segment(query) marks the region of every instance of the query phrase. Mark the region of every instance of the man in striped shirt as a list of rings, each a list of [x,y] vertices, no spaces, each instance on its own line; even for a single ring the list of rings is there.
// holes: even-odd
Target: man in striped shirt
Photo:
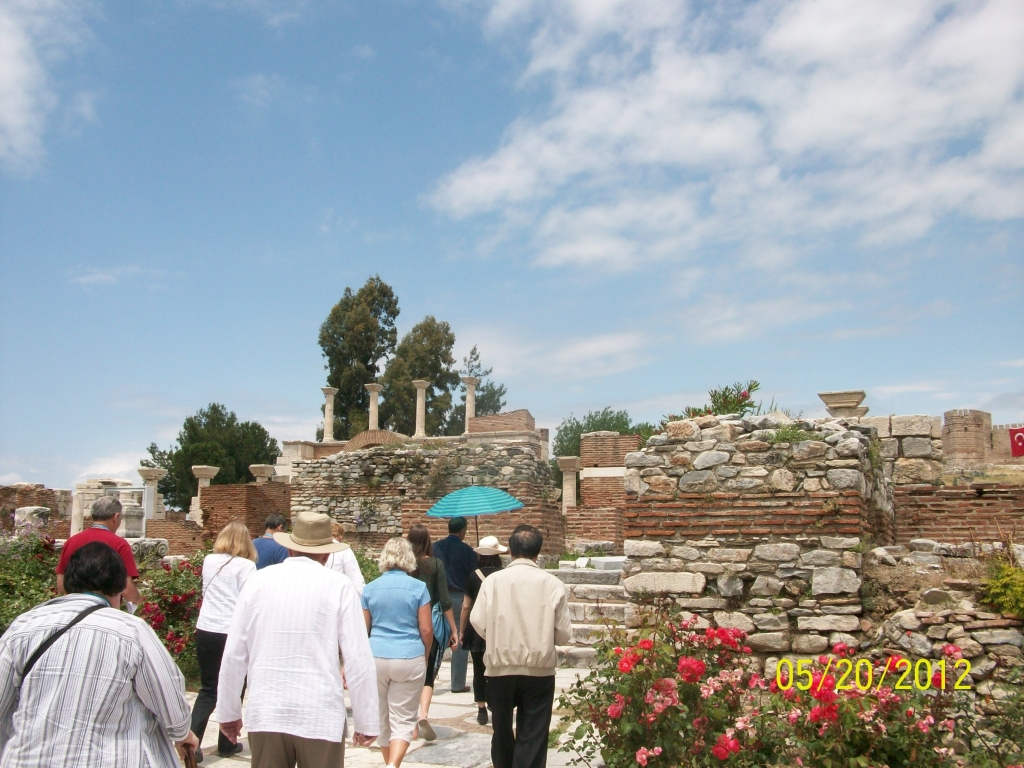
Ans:
[[[119,554],[101,541],[82,545],[69,559],[63,584],[69,594],[44,603],[16,618],[0,641],[0,764],[5,768],[62,768],[66,766],[117,766],[121,768],[175,768],[178,764],[172,740],[181,748],[199,744],[190,730],[190,712],[185,697],[183,676],[154,632],[143,620],[117,610],[126,584],[126,571]],[[66,630],[27,667],[48,638],[63,630],[90,608],[97,608]]]

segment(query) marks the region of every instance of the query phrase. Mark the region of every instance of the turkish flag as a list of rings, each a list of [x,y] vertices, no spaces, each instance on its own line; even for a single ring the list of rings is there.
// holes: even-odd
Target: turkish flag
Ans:
[[[1024,428],[1009,429],[1009,435],[1011,447],[1011,453],[1013,457],[1024,457]]]

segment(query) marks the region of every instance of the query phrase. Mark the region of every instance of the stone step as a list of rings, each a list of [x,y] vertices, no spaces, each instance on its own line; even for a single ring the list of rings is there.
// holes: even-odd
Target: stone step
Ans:
[[[571,618],[573,623],[599,623],[603,617],[619,623],[625,623],[626,604],[620,603],[598,603],[570,601],[568,604]]]
[[[617,570],[604,571],[589,569],[559,569],[546,571],[568,585],[586,584],[591,585],[617,585],[621,582],[622,572]]]
[[[558,655],[559,665],[563,667],[580,668],[585,668],[593,666],[597,657],[596,650],[589,647],[567,646],[557,646],[556,649]]]
[[[579,602],[625,602],[627,597],[625,588],[620,585],[588,584],[569,585],[571,595],[570,599]]]
[[[601,624],[579,623],[573,623],[571,629],[571,638],[573,642],[578,645],[593,645],[609,633],[609,628]]]

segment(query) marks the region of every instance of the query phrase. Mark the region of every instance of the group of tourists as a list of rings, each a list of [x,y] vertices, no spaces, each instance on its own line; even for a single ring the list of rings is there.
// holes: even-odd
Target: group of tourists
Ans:
[[[342,768],[347,731],[346,688],[351,704],[353,745],[379,744],[385,766],[400,766],[412,741],[437,738],[428,713],[444,652],[451,648],[451,690],[465,693],[468,659],[473,661],[473,695],[480,725],[491,719],[493,768],[544,768],[547,742],[555,688],[556,645],[569,642],[570,628],[566,587],[536,564],[544,539],[533,526],[518,525],[505,547],[492,535],[469,547],[464,518],[449,520],[449,536],[434,544],[424,525],[386,542],[377,561],[382,575],[367,585],[341,527],[324,514],[299,512],[289,533],[284,516],[270,515],[264,534],[253,540],[243,522],[231,522],[220,532],[202,567],[203,599],[195,629],[200,689],[190,713],[182,674],[148,623],[132,615],[139,602],[138,571],[129,544],[115,533],[120,524],[120,502],[107,495],[92,505],[93,527],[67,540],[58,565],[58,597],[19,616],[0,639],[0,768],[27,766],[176,766],[175,747],[183,761],[203,761],[200,742],[211,718],[219,723],[217,754],[227,757],[241,751],[240,733],[246,727],[253,768]],[[503,569],[501,554],[512,558]]]

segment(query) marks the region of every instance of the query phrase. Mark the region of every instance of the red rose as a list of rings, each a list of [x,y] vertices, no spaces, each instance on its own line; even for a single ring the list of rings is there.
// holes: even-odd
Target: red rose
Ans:
[[[646,638],[639,641],[638,647],[644,650],[651,650],[653,647],[653,641]]]

